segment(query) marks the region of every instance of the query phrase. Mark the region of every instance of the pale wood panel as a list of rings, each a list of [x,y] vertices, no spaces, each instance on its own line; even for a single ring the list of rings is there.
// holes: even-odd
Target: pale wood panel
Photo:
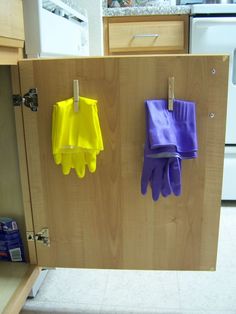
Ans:
[[[140,247],[132,248],[132,241],[124,241],[124,250],[123,255],[127,260],[128,267],[133,268],[134,251],[142,269],[147,267],[147,261],[146,256],[153,254],[149,261],[148,268],[171,269],[214,269],[217,251],[218,224],[219,220],[221,190],[222,166],[224,147],[226,92],[227,79],[224,72],[224,58],[199,58],[186,55],[183,61],[183,57],[175,58],[173,62],[164,57],[160,57],[156,65],[151,58],[143,64],[142,59],[126,58],[121,61],[122,66],[121,71],[123,75],[120,80],[127,91],[122,94],[121,102],[123,111],[122,120],[122,140],[123,163],[121,167],[124,179],[122,194],[125,218],[125,224],[123,238],[137,239],[137,230],[143,230],[139,242],[143,241],[141,257],[139,252]],[[172,75],[176,77],[175,98],[195,100],[197,104],[197,116],[199,147],[199,159],[183,162],[183,195],[179,198],[173,197],[162,199],[156,203],[140,205],[143,201],[138,195],[140,182],[140,171],[142,164],[144,125],[137,122],[143,120],[144,113],[143,100],[150,98],[167,98],[167,78]],[[218,70],[217,78],[211,72],[212,67]],[[208,115],[211,111],[215,113],[215,119],[210,119]],[[217,87],[225,90],[216,92]],[[145,213],[146,208],[152,209]],[[146,229],[143,225],[144,220],[146,224]],[[131,225],[135,226],[131,232]],[[137,111],[137,107],[143,109]]]
[[[26,226],[26,232],[34,232],[31,203],[29,185],[27,164],[25,144],[24,131],[22,111],[22,106],[17,106],[19,107],[14,107],[15,121],[16,129],[17,145],[19,165],[22,194],[23,205],[25,222]],[[17,94],[21,95],[19,77],[18,66],[11,66],[11,73],[12,93],[17,95]],[[29,261],[32,264],[37,264],[37,258],[36,254],[35,241],[28,241],[27,244],[28,245]]]
[[[10,38],[0,37],[0,46],[13,47],[23,48],[24,46],[24,41],[22,40],[14,39]]]
[[[3,314],[18,314],[20,311],[32,287],[40,272],[40,268],[36,266],[28,264],[22,263],[15,263],[1,262],[0,267],[0,312]]]
[[[104,55],[109,55],[109,36],[108,38],[109,34],[109,20],[105,17],[103,17],[103,34],[104,50]]]
[[[22,48],[8,47],[4,47],[0,46],[0,65],[17,65],[18,60],[23,58],[23,52]]]
[[[34,113],[24,109],[24,122],[26,134],[27,154],[35,230],[48,226],[50,230],[51,244],[50,249],[37,244],[37,249],[39,265],[48,266],[108,268],[209,270],[215,269],[223,163],[228,67],[228,58],[221,56],[175,56],[129,57],[20,61],[22,88],[23,93],[33,86],[38,87],[39,97],[39,111]],[[174,74],[176,80],[175,97],[196,101],[199,145],[199,159],[183,161],[183,193],[180,198],[170,197],[154,203],[151,198],[150,191],[146,197],[141,196],[140,189],[145,122],[144,113],[144,100],[148,98],[162,98],[167,96],[167,77]],[[85,179],[80,180],[74,174],[63,176],[59,167],[54,164],[51,152],[51,120],[52,104],[58,101],[72,96],[72,81],[75,77],[80,80],[80,94],[97,99],[105,149],[98,158],[97,170],[95,174],[87,174]],[[209,112],[215,112],[214,120],[209,118]],[[217,75],[212,75],[210,70],[215,67]]]
[[[109,26],[109,34],[110,52],[118,52],[123,50],[127,51],[144,50],[180,50],[182,51],[184,47],[184,25],[183,21],[162,21],[156,22],[137,22],[111,23]],[[158,37],[152,36],[156,34]]]
[[[22,107],[24,131],[28,130],[24,135],[25,146],[26,150],[27,169],[28,183],[23,178],[24,184],[24,192],[27,193],[27,188],[26,184],[29,184],[30,200],[27,199],[27,194],[26,197],[26,204],[25,202],[27,212],[24,213],[27,217],[26,220],[28,224],[29,230],[26,231],[33,231],[36,233],[46,226],[48,226],[48,218],[46,210],[45,212],[44,189],[44,185],[42,179],[42,175],[40,167],[40,148],[38,139],[37,118],[37,114],[31,115],[30,109],[29,109],[24,106]],[[28,92],[31,87],[36,86],[34,80],[33,66],[31,61],[23,64],[23,71],[28,74],[24,76],[24,82],[21,86],[21,91],[22,95]],[[33,242],[28,242],[29,248],[31,248],[32,259],[37,261],[39,264],[38,256],[37,252],[38,244]],[[37,228],[37,225],[34,224],[33,229],[31,229],[31,219],[34,221],[38,221],[41,227]],[[23,157],[22,158],[21,166],[24,166],[25,159],[23,155],[20,155],[19,158]],[[35,148],[31,150],[28,145],[34,142]],[[27,86],[32,86],[25,89],[24,84]],[[36,253],[33,251],[36,245]],[[28,200],[31,204],[27,203]],[[39,250],[41,247],[39,245]],[[34,184],[31,183],[34,181]],[[37,210],[33,209],[37,208]]]
[[[179,15],[181,16],[173,15],[159,15],[157,16],[137,16],[105,17],[103,19],[104,33],[104,48],[105,54],[129,54],[132,52],[133,54],[170,53],[181,53],[188,52],[188,31],[189,23],[187,15]],[[149,37],[134,38],[133,36],[139,34],[152,34],[158,32],[159,38]]]
[[[19,227],[25,250],[26,258],[28,257],[27,243],[26,238],[26,230],[23,206],[20,179],[20,174],[18,160],[15,122],[14,117],[14,112],[12,100],[12,91],[10,71],[10,66],[0,66],[0,123],[1,127],[0,140],[0,179],[0,217],[10,217],[16,220]]]
[[[225,124],[221,125],[222,120],[220,111],[216,110],[215,109],[216,96],[220,98],[217,100],[227,104],[227,97],[219,91],[219,95],[217,95],[213,92],[218,89],[217,83],[214,78],[215,74],[219,80],[219,84],[224,84],[225,80],[224,76],[220,77],[222,72],[211,75],[207,83],[207,87],[209,102],[208,112],[215,114],[214,119],[210,119],[211,127],[207,128],[206,139],[206,144],[209,150],[205,157],[205,161],[208,166],[205,175],[205,181],[206,187],[204,195],[204,203],[209,205],[208,206],[202,221],[202,238],[206,239],[206,241],[202,241],[201,256],[202,263],[205,268],[208,264],[207,255],[210,254],[216,258],[217,256],[217,244],[214,240],[215,234],[208,231],[208,224],[215,224],[215,231],[219,226],[220,210],[216,212],[211,204],[216,204],[217,202],[221,203],[222,185],[214,184],[218,180],[222,181],[223,175],[223,171],[220,171],[217,164],[212,162],[213,159],[216,153],[218,158],[224,154],[224,148],[221,144],[222,136],[225,140]],[[218,69],[218,62],[211,60],[209,63],[209,69]],[[228,63],[228,57],[223,57],[223,61]],[[211,270],[215,270],[216,265],[212,265]],[[220,235],[215,232],[217,238]],[[211,242],[211,246],[207,245]]]
[[[0,1],[0,36],[9,38],[13,38],[17,39],[24,40],[24,30],[23,15],[23,11],[22,0],[8,0],[6,1]]]

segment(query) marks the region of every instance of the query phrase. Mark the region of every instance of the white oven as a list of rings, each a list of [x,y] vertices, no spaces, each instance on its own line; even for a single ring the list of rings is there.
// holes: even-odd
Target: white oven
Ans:
[[[197,4],[199,5],[192,5],[190,23],[190,53],[220,53],[218,54],[225,53],[230,55],[230,63],[228,87],[227,122],[226,123],[225,154],[224,171],[222,197],[223,200],[236,200],[236,4]]]

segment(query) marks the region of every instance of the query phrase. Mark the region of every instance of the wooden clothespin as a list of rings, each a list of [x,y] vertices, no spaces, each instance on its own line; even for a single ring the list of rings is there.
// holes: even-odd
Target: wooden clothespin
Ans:
[[[173,111],[174,95],[174,77],[169,77],[168,80],[168,109],[169,111]]]
[[[78,103],[79,105],[79,84],[78,80],[73,80],[73,90],[74,106],[74,112],[78,112],[79,108]]]

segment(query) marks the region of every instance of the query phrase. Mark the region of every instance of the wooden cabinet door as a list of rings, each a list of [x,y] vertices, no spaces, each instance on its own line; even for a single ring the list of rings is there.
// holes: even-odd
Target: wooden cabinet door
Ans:
[[[219,218],[221,202],[221,190],[223,166],[228,66],[228,56],[214,56],[174,55],[168,56],[115,57],[42,60],[26,60],[19,63],[22,95],[35,86],[38,91],[38,112],[32,112],[28,107],[23,107],[23,116],[34,229],[36,233],[47,226],[50,234],[50,248],[36,241],[38,264],[44,266],[130,269],[195,270],[211,270],[215,268],[216,261]],[[199,157],[195,160],[182,161],[182,196],[162,198],[157,202],[152,202],[150,190],[146,196],[140,194],[140,183],[145,135],[145,122],[144,99],[167,98],[167,84],[169,76],[175,76],[175,98],[196,101],[199,148]],[[79,79],[81,96],[98,99],[98,108],[105,149],[98,157],[97,170],[94,174],[86,173],[85,179],[80,179],[73,173],[67,176],[63,175],[59,166],[54,164],[51,148],[51,132],[52,106],[57,101],[66,99],[72,96],[73,79]]]

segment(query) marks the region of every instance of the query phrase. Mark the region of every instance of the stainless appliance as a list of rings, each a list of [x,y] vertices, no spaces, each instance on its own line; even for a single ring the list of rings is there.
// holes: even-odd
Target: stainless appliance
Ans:
[[[236,4],[195,4],[197,5],[192,5],[190,23],[190,53],[212,54],[216,53],[217,54],[225,53],[230,55],[230,60],[228,98],[226,130],[224,171],[222,197],[223,200],[236,200]]]

